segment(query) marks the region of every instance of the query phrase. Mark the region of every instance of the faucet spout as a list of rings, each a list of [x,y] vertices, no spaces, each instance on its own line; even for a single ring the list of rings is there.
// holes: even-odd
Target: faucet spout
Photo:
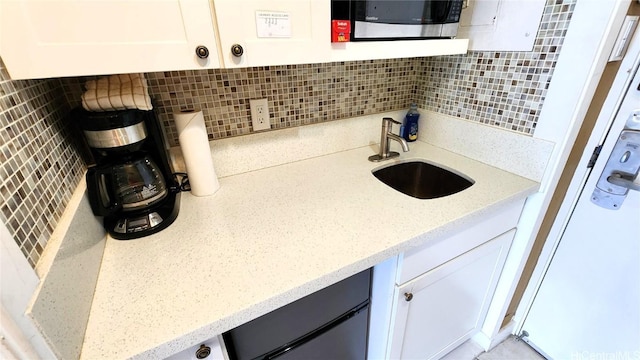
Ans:
[[[377,162],[397,157],[400,155],[398,152],[390,151],[390,147],[389,140],[392,139],[400,143],[404,152],[408,152],[409,148],[406,140],[399,136],[391,132],[392,130],[392,123],[401,124],[401,123],[389,117],[382,118],[381,138],[380,145],[380,150],[378,154],[370,156],[368,160],[373,162]]]
[[[404,153],[409,151],[409,147],[407,141],[403,138],[399,136],[392,133],[388,133],[387,136],[387,138],[394,140],[400,143],[400,144]]]

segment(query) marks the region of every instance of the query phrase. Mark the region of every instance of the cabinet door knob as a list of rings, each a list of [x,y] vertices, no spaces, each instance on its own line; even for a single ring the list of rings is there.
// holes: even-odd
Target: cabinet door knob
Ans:
[[[239,57],[243,55],[244,51],[242,46],[238,44],[233,44],[231,48],[231,52],[234,56]]]
[[[211,349],[210,347],[203,344],[202,344],[198,350],[197,349],[195,355],[197,359],[203,359],[207,358],[210,354],[211,353]]]
[[[196,47],[196,54],[199,58],[204,59],[206,59],[209,55],[209,51],[207,47],[201,45]]]
[[[408,302],[412,300],[413,298],[413,294],[411,293],[404,293],[405,299]]]

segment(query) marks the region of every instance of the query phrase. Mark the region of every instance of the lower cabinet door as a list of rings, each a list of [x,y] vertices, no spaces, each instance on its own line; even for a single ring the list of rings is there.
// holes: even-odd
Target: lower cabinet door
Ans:
[[[396,314],[391,336],[390,355],[391,359],[438,359],[471,337],[482,324],[509,249],[515,230],[511,230],[478,247],[471,250],[396,288]]]

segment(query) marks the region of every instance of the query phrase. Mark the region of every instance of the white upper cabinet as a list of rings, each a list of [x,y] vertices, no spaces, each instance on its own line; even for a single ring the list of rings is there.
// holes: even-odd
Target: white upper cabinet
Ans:
[[[331,43],[331,4],[329,0],[214,0],[221,42],[221,52],[225,67],[239,67],[328,62],[443,55],[467,53],[468,40],[464,39],[413,40],[407,41],[381,41],[338,43]],[[242,55],[234,55],[232,48],[238,44],[242,49]]]
[[[322,62],[328,61],[328,54],[322,44],[330,44],[330,1],[308,0],[214,0],[221,42],[221,54],[226,68]],[[231,48],[237,45],[235,53]]]
[[[0,0],[0,54],[12,79],[38,78],[215,68],[228,68],[427,56],[466,53],[468,43],[467,39],[451,39],[371,42],[331,43],[331,0],[62,0]]]
[[[208,68],[220,67],[211,9],[208,0],[136,0],[126,1],[104,0],[10,0],[0,2],[0,53],[12,79],[36,78],[121,73]],[[207,51],[200,49],[202,58],[197,56],[195,49],[200,46],[205,47],[210,53],[205,57]]]
[[[467,7],[462,10],[458,34],[458,38],[469,38],[469,50],[482,51],[531,51],[533,47],[546,1],[542,0],[515,1],[509,0],[467,0]]]

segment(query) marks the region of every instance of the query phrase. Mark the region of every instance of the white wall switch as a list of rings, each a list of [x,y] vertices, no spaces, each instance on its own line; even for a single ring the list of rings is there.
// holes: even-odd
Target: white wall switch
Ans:
[[[263,99],[258,99],[250,100],[251,118],[252,121],[253,131],[268,130],[270,129],[270,119],[267,98]]]

